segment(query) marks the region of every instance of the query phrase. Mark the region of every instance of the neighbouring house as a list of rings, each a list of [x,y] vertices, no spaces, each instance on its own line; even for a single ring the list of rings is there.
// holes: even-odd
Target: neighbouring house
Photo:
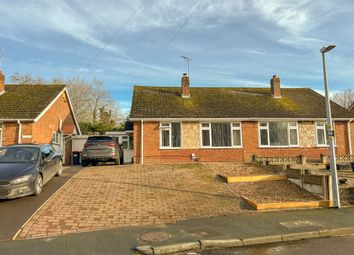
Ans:
[[[0,69],[0,146],[21,143],[37,143],[41,144],[50,143],[63,154],[65,163],[70,163],[71,155],[71,135],[80,134],[80,129],[78,124],[71,104],[69,95],[65,85],[5,85],[5,78]]]
[[[264,156],[292,156],[305,155],[309,158],[320,158],[321,154],[329,154],[326,130],[326,115],[325,98],[309,88],[281,88],[280,78],[275,75],[270,79],[270,88],[202,87],[190,87],[189,78],[185,73],[182,77],[181,87],[134,86],[130,119],[134,124],[134,162],[141,163],[189,162],[194,160],[203,161],[231,161],[250,162],[253,155]],[[331,106],[334,123],[336,150],[338,154],[352,154],[352,146],[354,139],[350,132],[354,129],[354,113],[347,110],[332,102]]]

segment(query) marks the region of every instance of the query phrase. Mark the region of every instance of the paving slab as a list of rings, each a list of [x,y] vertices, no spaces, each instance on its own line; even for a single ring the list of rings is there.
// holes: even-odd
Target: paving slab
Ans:
[[[236,239],[249,240],[249,243],[256,243],[255,239],[260,237],[260,241],[276,241],[269,236],[282,235],[283,240],[298,240],[310,238],[317,238],[324,235],[331,236],[345,235],[354,233],[354,207],[339,209],[325,209],[292,211],[270,212],[247,215],[236,215],[220,216],[212,218],[204,218],[182,221],[176,223],[151,226],[131,227],[125,227],[108,230],[97,231],[88,233],[71,234],[63,236],[30,240],[10,241],[0,242],[1,255],[38,254],[36,255],[49,254],[54,255],[66,253],[71,254],[112,254],[129,255],[136,254],[135,247],[149,245],[153,248],[164,246],[171,247],[176,244],[192,242],[198,253],[197,244],[200,240],[225,240]],[[147,236],[162,238],[148,240]],[[297,225],[301,226],[297,228],[291,227]]]

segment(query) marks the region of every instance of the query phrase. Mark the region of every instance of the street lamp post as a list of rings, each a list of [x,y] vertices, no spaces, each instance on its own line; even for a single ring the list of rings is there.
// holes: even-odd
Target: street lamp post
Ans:
[[[330,45],[325,47],[321,48],[323,67],[324,83],[326,103],[327,125],[327,138],[329,143],[330,157],[330,168],[332,175],[332,179],[333,201],[333,206],[337,208],[340,208],[340,203],[337,172],[336,159],[334,145],[334,133],[332,120],[331,113],[330,99],[329,98],[327,78],[326,69],[326,59],[325,54],[337,46],[333,45]]]

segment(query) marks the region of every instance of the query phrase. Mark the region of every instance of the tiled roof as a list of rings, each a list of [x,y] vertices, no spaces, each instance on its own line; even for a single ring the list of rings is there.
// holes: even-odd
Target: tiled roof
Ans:
[[[134,89],[130,119],[147,118],[326,118],[325,100],[323,96],[308,88],[281,88],[282,98],[278,99],[274,99],[270,94],[270,88],[234,88],[230,87],[226,88],[212,87],[194,87],[190,88],[191,99],[185,99],[180,96],[180,87],[163,87],[135,86]],[[332,102],[332,116],[335,118],[353,118],[354,114]]]
[[[55,98],[65,87],[65,85],[5,85],[5,93],[0,95],[0,119],[35,119]]]

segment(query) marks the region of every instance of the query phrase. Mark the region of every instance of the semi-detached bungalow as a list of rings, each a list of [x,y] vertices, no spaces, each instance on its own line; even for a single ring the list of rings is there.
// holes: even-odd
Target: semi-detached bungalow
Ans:
[[[80,134],[80,129],[78,124],[71,104],[69,95],[65,85],[5,85],[5,78],[0,69],[0,147],[12,144],[23,143],[37,143],[42,144],[51,143],[64,157],[64,163],[69,164],[71,160],[71,135]]]
[[[247,162],[251,161],[253,155],[264,156],[297,156],[302,154],[310,158],[320,158],[321,154],[329,154],[326,130],[326,117],[325,98],[309,88],[281,88],[280,78],[274,75],[270,81],[270,88],[201,87],[194,87],[190,88],[189,77],[184,73],[180,87],[167,87],[135,86],[133,94],[130,121],[134,122],[134,162],[141,163],[188,162],[193,160],[204,161],[232,161]],[[354,123],[354,113],[347,110],[332,102],[331,106],[334,123],[336,152],[343,155],[352,154]]]

